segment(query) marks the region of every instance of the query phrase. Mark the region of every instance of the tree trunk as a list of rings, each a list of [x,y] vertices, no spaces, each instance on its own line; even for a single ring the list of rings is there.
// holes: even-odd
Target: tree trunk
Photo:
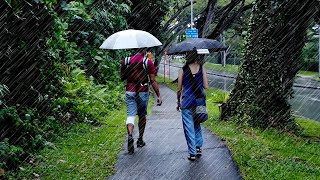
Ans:
[[[244,57],[245,60],[241,66],[239,75],[236,81],[235,86],[231,93],[230,98],[227,103],[222,106],[221,120],[233,119],[239,122],[262,128],[274,127],[285,130],[294,130],[296,127],[293,119],[291,115],[291,107],[288,101],[293,94],[293,84],[295,76],[299,69],[300,57],[301,51],[306,39],[306,30],[315,13],[316,1],[312,0],[290,0],[285,2],[278,0],[267,1],[263,0],[257,0],[254,8],[246,47],[247,47]]]

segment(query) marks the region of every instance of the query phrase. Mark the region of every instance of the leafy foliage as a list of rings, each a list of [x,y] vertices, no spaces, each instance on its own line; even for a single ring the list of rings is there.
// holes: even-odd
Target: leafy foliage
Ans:
[[[1,60],[0,75],[0,82],[8,86],[11,91],[7,96],[6,104],[9,106],[18,104],[35,107],[37,104],[34,103],[39,94],[42,90],[43,84],[41,80],[41,74],[40,69],[42,56],[41,51],[45,43],[44,37],[50,28],[52,23],[52,19],[43,4],[39,4],[32,1],[29,3],[21,1],[10,1],[10,3],[1,0],[0,5],[0,11],[5,13],[0,20],[0,24],[3,24],[3,28],[0,29],[0,36],[2,37],[0,41],[0,56]]]
[[[164,19],[166,14],[169,9],[171,2],[170,0],[146,0],[142,1],[138,0],[132,0],[131,3],[132,1],[131,7],[132,11],[128,16],[128,22],[129,26],[135,28],[133,29],[145,30],[158,37],[159,35],[163,33],[161,27],[162,22]]]
[[[129,12],[129,8],[126,4],[109,1],[88,0],[82,1],[32,0],[28,1],[11,1],[1,2],[0,10],[7,15],[0,19],[6,27],[0,30],[1,37],[7,37],[1,41],[1,58],[4,57],[4,64],[1,68],[1,83],[0,96],[1,103],[6,102],[8,107],[1,107],[0,112],[1,131],[0,135],[1,147],[1,168],[8,169],[16,168],[22,160],[26,160],[39,149],[48,146],[55,146],[51,142],[63,131],[78,121],[96,124],[106,120],[106,116],[113,110],[119,108],[122,102],[122,85],[119,78],[118,71],[120,64],[120,58],[123,58],[125,52],[107,52],[98,48],[105,38],[114,32],[127,28],[127,23],[124,14]],[[21,26],[16,27],[17,23]],[[2,84],[6,84],[8,88]]]
[[[54,28],[54,36],[48,40],[48,59],[55,59],[55,62],[60,63],[64,63],[72,69],[79,67],[85,70],[87,75],[92,76],[100,83],[106,83],[111,80],[111,81],[118,80],[113,78],[118,76],[115,72],[119,67],[119,62],[118,58],[123,54],[106,52],[102,50],[97,49],[106,37],[115,32],[126,28],[126,22],[124,18],[121,14],[127,12],[127,9],[120,10],[124,4],[117,5],[111,1],[98,3],[94,4],[89,2],[85,3],[74,1],[67,3],[62,3],[61,7],[65,13],[63,17],[56,17]],[[111,61],[114,57],[117,61]]]
[[[226,103],[229,98],[229,94],[226,92],[222,93],[213,94],[213,99],[211,100],[214,104],[215,103],[219,104]]]
[[[63,97],[60,97],[54,101],[54,111],[59,112],[69,112],[69,118],[68,115],[64,115],[65,124],[75,119],[71,118],[71,114],[77,113],[77,117],[80,121],[85,122],[96,123],[107,120],[105,119],[113,109],[118,109],[123,101],[121,96],[122,84],[113,82],[112,87],[105,85],[96,85],[91,77],[87,79],[84,70],[76,69],[71,72],[69,77],[64,78],[61,80],[61,84],[63,87],[65,93]]]
[[[302,50],[302,60],[301,69],[304,70],[309,71],[313,71],[317,72],[318,70],[318,38],[315,37],[317,29],[315,30],[314,30],[311,28],[315,25],[314,24],[313,22],[307,32],[307,34],[308,42],[307,42]]]
[[[0,133],[1,143],[1,168],[13,168],[24,159],[28,159],[29,155],[46,146],[47,142],[48,142],[54,139],[56,135],[62,128],[58,121],[54,118],[49,116],[47,117],[40,117],[39,114],[35,114],[33,111],[26,109],[19,109],[19,112],[16,107],[11,107],[0,110],[0,119],[1,129]]]

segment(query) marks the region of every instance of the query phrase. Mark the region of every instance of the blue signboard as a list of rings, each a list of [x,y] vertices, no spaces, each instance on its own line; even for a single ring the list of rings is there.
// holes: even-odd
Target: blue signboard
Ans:
[[[187,29],[186,32],[186,38],[198,38],[198,29]]]

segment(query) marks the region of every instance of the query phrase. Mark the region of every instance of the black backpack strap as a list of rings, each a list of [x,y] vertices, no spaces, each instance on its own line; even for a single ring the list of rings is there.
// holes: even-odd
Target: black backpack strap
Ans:
[[[128,75],[129,74],[128,69],[130,62],[131,57],[125,57],[124,61],[121,63],[121,67],[120,72],[121,80],[123,81],[127,79]]]

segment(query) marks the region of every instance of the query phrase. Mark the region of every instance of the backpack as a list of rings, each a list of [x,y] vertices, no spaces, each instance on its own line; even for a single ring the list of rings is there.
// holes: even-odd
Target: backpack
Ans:
[[[122,81],[127,80],[127,79],[132,72],[133,67],[130,67],[130,61],[131,57],[126,57],[124,61],[124,64],[121,65],[121,79]],[[144,72],[144,76],[147,77],[148,80],[147,80],[149,83],[148,68],[147,70],[148,66],[148,58],[146,55],[143,60],[143,66]]]

